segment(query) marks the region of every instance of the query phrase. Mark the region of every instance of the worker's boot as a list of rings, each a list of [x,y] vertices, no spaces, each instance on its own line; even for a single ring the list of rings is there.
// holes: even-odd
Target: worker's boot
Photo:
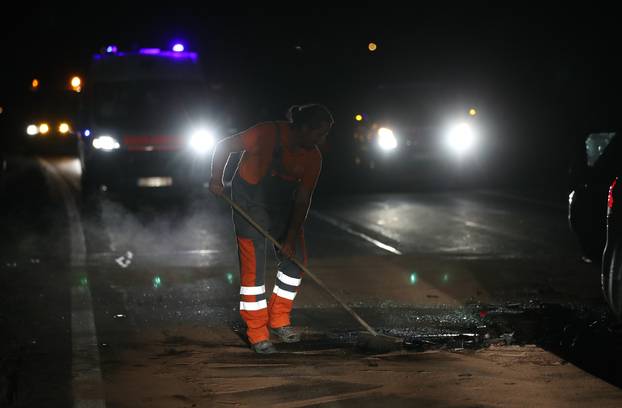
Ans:
[[[276,335],[282,342],[289,343],[294,343],[300,341],[300,334],[291,326],[285,326],[277,328],[270,328],[270,332]]]
[[[273,354],[278,352],[277,350],[272,343],[268,340],[265,340],[251,345],[251,349],[257,353],[258,354]]]

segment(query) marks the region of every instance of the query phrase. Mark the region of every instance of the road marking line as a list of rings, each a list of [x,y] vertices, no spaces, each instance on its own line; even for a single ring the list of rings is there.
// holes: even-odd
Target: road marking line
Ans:
[[[72,317],[71,322],[72,344],[72,384],[73,408],[105,408],[104,388],[100,366],[100,359],[92,306],[92,300],[85,268],[86,260],[86,245],[79,212],[67,182],[52,165],[43,159],[39,159],[39,163],[46,171],[60,192],[69,220],[71,253],[71,277],[78,277],[83,273],[84,280],[80,280],[72,285],[71,292]]]
[[[334,226],[352,235],[356,236],[365,240],[382,249],[394,254],[398,255],[402,255],[402,252],[395,248],[391,246],[381,242],[365,234],[354,230],[346,223],[325,215],[314,210],[310,212],[313,216]]]

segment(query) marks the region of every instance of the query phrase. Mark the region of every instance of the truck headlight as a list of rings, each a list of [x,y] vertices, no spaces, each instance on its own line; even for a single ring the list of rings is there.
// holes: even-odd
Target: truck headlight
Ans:
[[[395,149],[397,146],[397,141],[392,130],[384,127],[378,130],[378,144],[381,149],[388,151]]]
[[[110,151],[115,150],[120,148],[119,142],[114,138],[108,135],[102,135],[93,139],[92,144],[95,149],[99,150]]]
[[[473,130],[469,124],[465,123],[461,123],[454,126],[448,132],[446,140],[447,146],[457,154],[462,154],[472,149],[475,144],[476,140],[475,134]]]
[[[39,133],[39,130],[37,126],[33,124],[30,124],[26,129],[26,133],[31,136],[33,136]]]
[[[195,152],[200,153],[205,153],[211,149],[215,143],[215,138],[213,132],[207,129],[198,129],[193,132],[190,137],[189,145]]]

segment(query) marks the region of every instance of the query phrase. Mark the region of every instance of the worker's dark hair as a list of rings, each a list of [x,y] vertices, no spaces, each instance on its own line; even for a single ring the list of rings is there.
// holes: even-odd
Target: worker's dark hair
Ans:
[[[295,105],[290,107],[288,111],[287,117],[293,127],[300,128],[304,125],[308,126],[311,129],[316,129],[321,126],[322,122],[326,122],[331,128],[334,123],[334,118],[326,106],[319,104],[307,104],[301,106]]]

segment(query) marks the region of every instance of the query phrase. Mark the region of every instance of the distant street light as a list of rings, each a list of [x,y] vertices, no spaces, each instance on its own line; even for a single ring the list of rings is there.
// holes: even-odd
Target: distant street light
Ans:
[[[376,51],[377,47],[377,44],[373,42],[370,42],[368,45],[368,47],[369,51],[373,52]]]
[[[81,87],[82,81],[80,77],[76,76],[75,76],[71,79],[70,83],[71,87],[75,92],[79,92],[81,91]]]

